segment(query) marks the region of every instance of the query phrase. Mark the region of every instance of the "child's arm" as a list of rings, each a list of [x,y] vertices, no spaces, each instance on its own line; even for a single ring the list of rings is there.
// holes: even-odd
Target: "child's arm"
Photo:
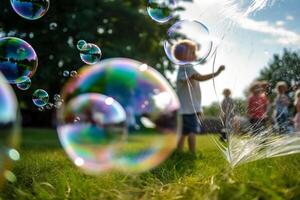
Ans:
[[[217,71],[217,72],[211,74],[203,75],[202,75],[198,73],[193,74],[191,77],[193,79],[199,81],[205,81],[213,78],[217,76],[223,71],[225,70],[225,66],[223,65],[221,66],[220,66],[218,70]]]

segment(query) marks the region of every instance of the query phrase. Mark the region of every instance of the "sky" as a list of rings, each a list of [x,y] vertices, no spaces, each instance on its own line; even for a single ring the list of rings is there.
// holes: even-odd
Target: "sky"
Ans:
[[[222,99],[222,92],[224,88],[230,88],[233,92],[233,97],[244,97],[244,91],[259,74],[260,70],[268,64],[274,53],[281,54],[284,47],[295,51],[300,48],[300,0],[203,0],[194,0],[193,4],[187,1],[179,4],[185,7],[185,11],[180,14],[182,19],[196,20],[206,25],[214,41],[215,46],[218,46],[216,61],[216,68],[223,63],[227,69],[218,77],[213,81],[209,81],[200,83],[202,91],[202,104],[207,105]],[[196,70],[203,74],[212,72],[212,58],[206,65],[195,66]],[[177,76],[173,75],[173,79]]]

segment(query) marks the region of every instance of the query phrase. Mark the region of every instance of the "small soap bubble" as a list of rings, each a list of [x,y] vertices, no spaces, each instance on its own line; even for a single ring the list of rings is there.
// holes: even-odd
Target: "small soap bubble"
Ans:
[[[31,79],[29,77],[25,77],[23,82],[19,83],[17,83],[17,88],[24,91],[29,89],[31,86]]]
[[[78,74],[77,71],[74,70],[70,72],[70,76],[73,77],[77,77]]]
[[[58,65],[59,69],[60,68],[64,66],[64,61],[63,60],[59,60]]]
[[[42,17],[46,14],[48,10],[50,5],[50,1],[48,0],[10,0],[12,7],[17,14],[22,17],[29,20],[34,20],[38,19]]]
[[[48,93],[44,90],[41,89],[37,89],[33,94],[32,99],[33,103],[37,106],[39,107],[43,107],[43,106],[47,105],[48,101],[49,101],[49,97]]]
[[[102,54],[101,50],[98,46],[94,44],[88,43],[89,44],[85,44],[80,51],[80,56],[82,61],[87,64],[90,65],[91,65],[95,64],[99,62],[102,56]]]
[[[51,110],[54,106],[54,104],[53,103],[49,103],[44,107],[48,110]]]
[[[63,72],[63,76],[65,77],[69,77],[70,76],[70,72],[66,70]]]
[[[55,102],[57,101],[61,101],[61,95],[57,94],[55,94],[53,98]]]
[[[20,83],[26,81],[23,78],[32,77],[36,71],[38,64],[38,59],[36,54],[33,48],[25,41],[21,39],[12,37],[5,37],[0,39],[0,50],[1,48],[0,55],[1,59],[0,60],[0,70],[8,81],[9,83],[14,84]]]
[[[57,23],[53,22],[49,24],[49,30],[56,30],[58,26]]]
[[[80,51],[83,47],[83,46],[87,44],[87,42],[83,40],[79,40],[77,43],[77,49]]]
[[[149,0],[148,3],[147,11],[150,17],[155,21],[161,23],[165,23],[167,22],[174,17],[174,13],[176,8],[176,1],[174,0]]]

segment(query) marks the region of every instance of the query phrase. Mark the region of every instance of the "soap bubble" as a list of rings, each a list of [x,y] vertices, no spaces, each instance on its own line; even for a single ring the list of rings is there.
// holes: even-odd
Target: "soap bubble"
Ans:
[[[28,43],[21,39],[12,37],[7,37],[0,39],[0,70],[6,78],[8,82],[13,84],[20,83],[26,80],[26,77],[32,77],[36,71],[38,63],[38,59],[36,54],[33,48]]]
[[[72,77],[76,77],[78,75],[77,71],[74,70],[70,72],[70,76]]]
[[[85,44],[80,50],[80,54],[81,60],[85,63],[89,65],[92,65],[98,63],[100,61],[102,54],[101,50],[97,45],[88,43],[89,44]]]
[[[55,102],[57,101],[61,101],[61,96],[59,94],[55,94],[53,98]]]
[[[197,21],[192,21],[184,20],[176,23],[169,29],[167,33],[168,37],[164,43],[165,52],[168,58],[175,64],[182,65],[191,64],[195,65],[204,62],[209,55],[211,51],[213,43],[209,35],[209,32],[206,26],[201,23]]]
[[[66,70],[63,72],[63,76],[65,77],[69,77],[70,76],[70,72]]]
[[[12,7],[17,14],[22,17],[29,20],[35,20],[40,18],[44,16],[48,10],[50,5],[50,1],[48,0],[31,0],[27,1],[21,0],[10,0]]]
[[[122,140],[126,135],[127,128],[126,127],[126,113],[120,104],[111,98],[100,94],[93,93],[89,94],[83,94],[73,98],[66,104],[62,120],[63,125],[59,126],[60,139],[68,154],[74,162],[75,164],[88,172],[93,173],[100,171],[107,170],[112,168],[113,157],[111,157],[114,149],[118,149]]]
[[[22,82],[17,84],[18,89],[23,90],[24,91],[29,89],[31,85],[31,79],[27,77],[23,78],[26,79]]]
[[[58,26],[57,23],[53,22],[49,24],[49,29],[52,30],[56,30]]]
[[[162,23],[164,23],[168,21],[173,18],[175,9],[176,7],[176,1],[174,0],[149,0],[148,3],[147,11],[150,17],[157,22]]]
[[[80,50],[84,47],[83,46],[87,44],[87,42],[83,40],[79,40],[77,43],[77,49]]]
[[[179,106],[179,102],[177,97],[172,88],[168,83],[159,73],[149,66],[134,60],[122,58],[111,59],[105,60],[91,67],[85,67],[79,73],[79,78],[72,79],[67,83],[62,92],[62,97],[65,101],[58,113],[58,130],[62,144],[73,161],[89,171],[94,167],[93,171],[102,171],[109,168],[117,169],[132,172],[141,172],[152,168],[156,166],[166,159],[176,146],[178,133],[180,124],[177,117]],[[89,127],[91,123],[86,123],[86,114],[81,113],[80,103],[75,103],[91,93],[95,93],[107,96],[105,100],[106,105],[112,105],[117,101],[125,111],[126,115],[126,137],[121,136],[121,139],[101,140],[100,135],[109,133],[104,132],[96,126],[92,129]],[[107,146],[101,153],[96,151],[91,155],[92,150],[91,147],[96,142],[100,143],[104,141]],[[105,166],[101,167],[97,166],[86,166],[85,162],[89,163],[103,161],[107,161],[109,167]],[[92,138],[88,135],[93,135],[100,137],[95,140],[85,140],[85,136]],[[77,146],[69,145],[72,138],[76,138]],[[112,124],[111,130],[120,129]],[[90,147],[89,153],[84,154],[87,147]],[[76,113],[66,119],[69,113]],[[81,155],[70,153],[80,151]],[[75,123],[76,116],[81,119]],[[77,113],[71,109],[78,109]],[[120,144],[118,140],[124,140]]]
[[[49,97],[48,93],[44,90],[40,89],[37,89],[33,94],[32,99],[34,104],[39,107],[43,107],[43,106],[47,105],[48,101],[49,101]]]
[[[4,78],[0,72],[0,188],[8,177],[6,175],[11,171],[9,171],[12,165],[12,162],[19,160],[20,155],[16,149],[20,141],[20,122],[19,118],[16,98],[13,91],[10,87],[6,82],[5,78]]]

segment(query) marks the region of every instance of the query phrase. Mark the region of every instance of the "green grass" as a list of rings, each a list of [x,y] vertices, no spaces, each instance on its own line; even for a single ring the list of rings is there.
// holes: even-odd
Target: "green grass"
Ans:
[[[207,136],[198,137],[197,152],[197,157],[182,153],[175,153],[165,162],[157,168],[151,171],[136,175],[128,175],[120,173],[107,173],[97,177],[89,176],[84,174],[73,165],[62,149],[54,131],[48,130],[26,129],[23,134],[21,153],[22,160],[15,164],[13,171],[17,177],[17,182],[6,184],[0,195],[1,198],[11,200],[16,199],[20,200],[25,199],[39,199],[43,200],[52,199],[85,199],[83,200],[113,199],[226,199],[300,199],[300,156],[296,155],[259,161],[242,166],[230,171],[228,165],[219,151]]]

